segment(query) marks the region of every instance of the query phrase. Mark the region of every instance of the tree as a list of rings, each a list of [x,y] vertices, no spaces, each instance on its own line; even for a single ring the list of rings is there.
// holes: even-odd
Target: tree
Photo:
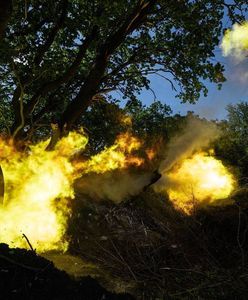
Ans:
[[[129,100],[126,105],[125,112],[131,116],[133,121],[132,125],[133,129],[136,134],[144,139],[150,138],[149,139],[152,143],[153,137],[156,139],[160,137],[166,139],[168,138],[169,133],[170,121],[169,123],[170,118],[169,117],[172,113],[171,109],[167,104],[163,104],[159,101],[154,102],[149,106],[142,105],[142,102],[137,100]]]
[[[124,108],[120,108],[118,102],[116,101],[109,102],[103,99],[94,103],[92,106],[82,117],[80,121],[84,126],[86,131],[90,137],[88,145],[91,154],[103,149],[104,147],[112,145],[118,134],[128,131],[134,135],[139,137],[146,145],[145,149],[153,146],[158,141],[163,139],[167,141],[169,137],[173,134],[173,131],[178,131],[174,123],[175,123],[174,117],[170,116],[172,112],[170,107],[158,101],[153,102],[150,106],[143,105],[141,101],[135,99],[127,101],[127,103]]]
[[[144,88],[149,89],[149,74],[155,74],[170,82],[172,86],[179,85],[178,95],[182,101],[196,102],[202,92],[206,96],[207,90],[202,81],[207,79],[218,84],[224,81],[223,68],[219,63],[213,62],[214,48],[218,44],[222,28],[223,11],[227,8],[233,20],[242,14],[233,8],[239,8],[241,13],[246,0],[236,1],[231,5],[222,0],[201,0],[197,1],[183,0],[121,0],[117,1],[81,0],[61,0],[56,2],[49,0],[32,0],[26,1],[16,0],[1,24],[1,12],[0,14],[0,31],[6,30],[0,45],[0,94],[2,102],[1,111],[6,120],[2,128],[8,127],[13,138],[28,138],[42,126],[46,127],[52,122],[58,123],[61,132],[72,129],[81,117],[100,95],[112,96],[110,92],[118,90],[127,99],[132,99]]]
[[[229,129],[232,133],[232,138],[235,139],[238,143],[242,143],[244,145],[244,149],[247,153],[248,155],[248,103],[246,102],[240,102],[234,105],[229,105],[227,106],[228,116],[228,121]]]
[[[219,140],[218,139],[215,146],[216,150],[216,154],[226,161],[228,164],[239,167],[239,175],[241,183],[247,183],[248,174],[247,169],[248,171],[248,102],[241,102],[234,105],[228,105],[227,108],[228,113],[227,120],[223,121],[219,124],[222,134]]]

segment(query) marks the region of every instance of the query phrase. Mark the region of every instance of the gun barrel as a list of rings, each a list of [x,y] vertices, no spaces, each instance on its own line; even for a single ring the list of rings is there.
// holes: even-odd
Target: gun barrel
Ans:
[[[153,175],[149,184],[146,185],[143,189],[143,191],[146,191],[149,187],[155,183],[160,179],[162,175],[156,170],[155,170],[152,175]]]

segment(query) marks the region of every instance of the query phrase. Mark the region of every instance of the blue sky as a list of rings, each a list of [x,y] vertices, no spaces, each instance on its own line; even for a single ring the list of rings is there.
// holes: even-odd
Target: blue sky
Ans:
[[[216,54],[216,59],[221,62],[225,67],[225,76],[227,80],[223,85],[221,90],[217,90],[217,85],[206,82],[209,92],[207,97],[201,96],[199,100],[196,104],[181,103],[179,98],[175,98],[176,92],[172,91],[170,84],[163,79],[157,76],[150,77],[151,83],[151,87],[156,94],[158,100],[169,105],[172,109],[174,113],[186,114],[189,111],[193,111],[201,116],[210,119],[222,119],[226,117],[226,106],[229,104],[234,104],[240,101],[248,101],[248,60],[237,63],[233,58],[226,58],[221,55],[221,49],[217,48],[215,52]],[[154,101],[154,95],[149,91],[144,90],[140,96],[144,104],[148,105]]]
[[[181,103],[179,98],[175,98],[176,92],[172,91],[170,84],[163,79],[155,75],[150,77],[151,83],[151,87],[154,91],[158,100],[169,105],[172,109],[174,113],[186,114],[189,111],[193,111],[197,114],[208,119],[223,119],[227,116],[226,107],[229,104],[234,104],[241,101],[248,101],[248,58],[245,60],[238,63],[234,58],[222,56],[222,52],[220,47],[217,47],[215,51],[215,59],[223,64],[225,68],[224,74],[227,80],[223,85],[221,90],[217,90],[217,85],[205,82],[209,92],[207,97],[201,96],[199,100],[196,104]],[[149,105],[154,99],[154,95],[150,92],[144,90],[141,95],[140,98],[144,104]],[[224,28],[230,28],[231,26],[230,22],[226,14],[223,19]],[[248,15],[245,14],[246,19],[248,19]]]

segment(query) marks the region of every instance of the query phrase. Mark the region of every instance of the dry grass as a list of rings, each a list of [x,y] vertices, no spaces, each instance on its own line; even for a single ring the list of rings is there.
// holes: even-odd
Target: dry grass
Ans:
[[[248,299],[247,241],[248,217],[246,206],[236,199],[236,205],[224,208],[219,207],[197,212],[194,216],[188,217],[174,210],[172,206],[158,195],[149,190],[145,193],[127,203],[117,206],[110,204],[95,204],[88,202],[84,207],[79,209],[82,215],[77,214],[72,221],[69,234],[72,235],[71,251],[101,268],[106,276],[101,280],[109,287],[115,288],[117,284],[122,283],[126,290],[136,295],[138,299]]]

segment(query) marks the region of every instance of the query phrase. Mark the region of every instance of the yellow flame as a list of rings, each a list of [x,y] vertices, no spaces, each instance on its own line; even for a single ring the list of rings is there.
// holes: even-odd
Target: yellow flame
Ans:
[[[151,148],[150,148],[145,151],[147,156],[149,160],[153,160],[156,155],[155,149]]]
[[[45,151],[48,141],[43,141],[35,145],[30,145],[28,152],[21,152],[16,150],[11,140],[0,139],[0,163],[2,167],[4,175],[6,189],[5,194],[4,205],[0,206],[0,242],[4,242],[17,247],[27,247],[26,241],[22,237],[22,233],[27,236],[34,248],[40,252],[53,249],[66,250],[68,242],[64,239],[67,221],[70,214],[70,201],[74,196],[73,183],[75,179],[85,173],[94,172],[101,173],[118,168],[125,168],[132,164],[138,166],[144,161],[137,156],[133,156],[132,152],[138,149],[142,145],[137,139],[128,134],[124,134],[118,137],[114,145],[84,162],[77,162],[73,161],[75,152],[81,149],[84,149],[88,141],[83,132],[71,132],[70,134],[59,141],[53,151]]]
[[[235,186],[235,181],[233,177],[222,163],[220,160],[218,160],[211,156],[207,156],[206,153],[197,153],[190,158],[183,160],[181,164],[180,164],[167,174],[168,183],[168,187],[167,191],[170,199],[176,207],[189,214],[193,210],[195,206],[206,204],[211,204],[218,205],[218,200],[226,198],[231,194]]]
[[[244,59],[247,54],[248,46],[248,22],[244,22],[243,24],[234,24],[232,30],[227,30],[224,35],[221,45],[222,50],[224,56],[233,55],[238,59],[240,60]]]
[[[144,159],[140,157],[138,152],[142,145],[141,141],[129,133],[125,133],[118,136],[114,144],[100,153],[82,161],[79,155],[74,155],[80,150],[85,150],[88,140],[83,132],[73,132],[59,141],[53,151],[45,151],[48,140],[30,146],[28,151],[18,151],[11,140],[0,139],[0,162],[4,174],[6,190],[4,204],[0,206],[0,242],[4,242],[17,247],[28,247],[26,240],[22,238],[22,233],[27,236],[34,248],[39,252],[55,249],[60,250],[66,250],[68,245],[65,235],[67,227],[67,222],[71,212],[70,203],[74,196],[73,184],[75,179],[81,176],[92,172],[101,174],[116,169],[123,169],[133,166],[139,167],[144,163]],[[191,158],[185,160],[167,175],[169,183],[167,187],[170,198],[180,208],[189,213],[194,205],[192,200],[202,203],[206,201],[213,204],[219,199],[227,197],[233,189],[235,184],[233,177],[225,168],[221,162],[212,157],[207,156],[203,153],[198,153]],[[150,150],[146,150],[149,158]]]
[[[87,142],[87,138],[81,134],[71,132],[68,136],[60,140],[53,152],[44,150],[48,141],[44,141],[30,147],[29,153],[23,153],[16,150],[11,141],[0,140],[1,153],[0,151],[0,162],[3,170],[6,188],[5,195],[4,204],[0,209],[0,241],[20,247],[26,247],[26,242],[22,237],[22,232],[29,238],[34,248],[40,251],[55,249],[65,249],[67,245],[63,238],[66,228],[66,223],[70,210],[66,206],[65,201],[66,197],[73,198],[74,194],[72,186],[74,177],[74,170],[69,158],[78,147],[84,148]]]
[[[139,166],[144,163],[144,159],[134,155],[132,153],[140,148],[142,144],[138,139],[132,136],[128,133],[125,133],[118,136],[114,144],[110,147],[105,149],[100,153],[91,157],[88,161],[81,163],[76,164],[78,169],[83,169],[85,174],[86,173],[92,172],[101,174],[112,170],[119,169],[123,169],[128,167],[132,165],[135,166]]]

